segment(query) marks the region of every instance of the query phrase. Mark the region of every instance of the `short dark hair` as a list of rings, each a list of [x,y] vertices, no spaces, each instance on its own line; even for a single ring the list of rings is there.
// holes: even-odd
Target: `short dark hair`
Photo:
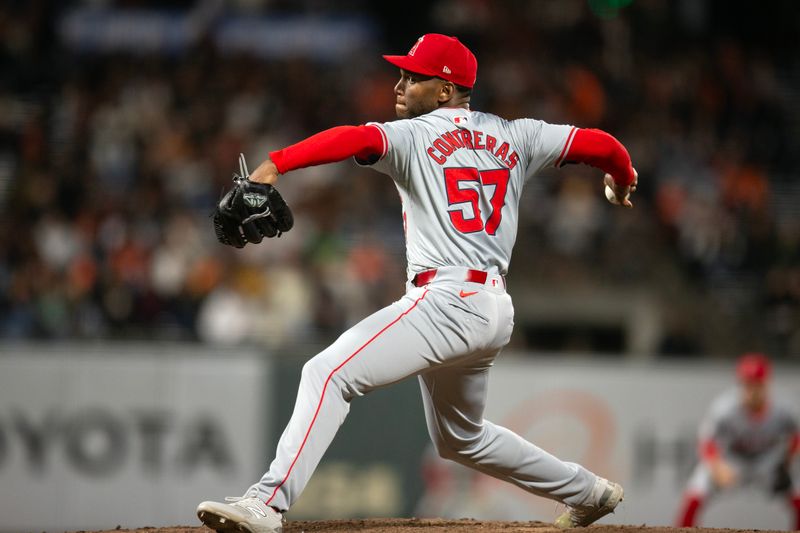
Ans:
[[[458,92],[465,96],[471,96],[472,88],[456,84],[454,84]]]
[[[471,88],[457,84],[453,82],[449,82],[454,84],[456,89],[461,95],[466,96],[471,96],[472,88]],[[445,79],[438,76],[434,76],[437,78],[443,81],[450,81]]]

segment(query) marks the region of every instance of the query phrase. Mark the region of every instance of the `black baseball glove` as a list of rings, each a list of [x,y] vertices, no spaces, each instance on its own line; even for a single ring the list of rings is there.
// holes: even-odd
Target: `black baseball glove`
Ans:
[[[771,489],[773,494],[787,494],[792,487],[792,480],[788,462],[782,462],[775,470]]]
[[[243,155],[240,155],[240,175],[234,174],[234,187],[225,193],[212,214],[216,237],[223,244],[241,248],[249,242],[258,243],[265,237],[276,237],[291,229],[293,225],[293,216],[290,209],[277,190],[272,185],[253,182],[248,179],[249,175]]]

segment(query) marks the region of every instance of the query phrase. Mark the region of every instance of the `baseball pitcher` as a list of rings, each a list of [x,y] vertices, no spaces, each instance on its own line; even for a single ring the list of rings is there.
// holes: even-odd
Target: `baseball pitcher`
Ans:
[[[524,185],[544,167],[583,162],[605,171],[606,198],[613,204],[632,208],[629,194],[636,190],[637,176],[625,147],[605,132],[527,119],[510,120],[470,109],[470,97],[477,75],[477,58],[457,38],[429,33],[419,38],[406,55],[382,56],[401,71],[395,88],[397,121],[335,127],[273,153],[248,178],[237,182],[237,187],[270,187],[266,190],[229,195],[219,206],[229,224],[217,232],[222,242],[237,245],[291,228],[291,215],[282,200],[270,206],[278,176],[293,170],[351,158],[392,178],[401,198],[407,250],[407,292],[400,300],[362,320],[304,365],[293,414],[278,442],[276,454],[266,473],[239,498],[229,498],[227,503],[205,501],[196,509],[200,520],[215,531],[240,530],[263,533],[282,531],[282,514],[296,502],[348,412],[351,400],[413,375],[419,379],[429,433],[439,455],[515,485],[528,492],[567,504],[568,510],[555,521],[559,527],[586,526],[613,511],[623,497],[623,488],[578,465],[560,460],[507,429],[483,418],[490,367],[512,334],[514,309],[504,282],[518,228],[519,203]],[[242,227],[261,218],[272,220],[268,232]],[[246,206],[234,201],[239,197],[252,199]]]
[[[796,529],[800,530],[800,485],[796,476],[791,475],[792,464],[800,451],[800,435],[797,422],[787,407],[769,396],[768,388],[771,366],[768,359],[761,353],[750,353],[742,356],[737,363],[738,390],[727,390],[715,400],[701,425],[699,433],[699,451],[701,459],[690,478],[678,518],[678,527],[693,527],[703,506],[711,498],[724,491],[747,485],[756,486],[772,496],[787,500],[794,512]]]

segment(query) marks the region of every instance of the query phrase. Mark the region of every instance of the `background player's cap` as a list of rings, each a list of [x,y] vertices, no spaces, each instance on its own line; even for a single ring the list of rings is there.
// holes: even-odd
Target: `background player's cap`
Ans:
[[[739,358],[737,365],[737,375],[740,381],[749,383],[754,382],[761,383],[765,381],[769,378],[771,371],[771,365],[768,358],[763,353],[746,353]]]
[[[430,33],[419,38],[407,55],[383,55],[383,58],[398,67],[411,72],[429,76],[436,76],[452,82],[457,85],[472,88],[476,80],[477,70],[477,61],[473,53],[455,37],[440,34]]]

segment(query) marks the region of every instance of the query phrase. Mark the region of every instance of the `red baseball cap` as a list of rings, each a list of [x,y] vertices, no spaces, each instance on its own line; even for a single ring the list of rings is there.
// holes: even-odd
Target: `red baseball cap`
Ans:
[[[759,383],[765,382],[769,377],[771,373],[771,365],[769,360],[763,353],[745,353],[739,358],[736,369],[737,375],[740,381],[748,383],[754,382]]]
[[[440,34],[430,33],[419,38],[407,55],[383,55],[383,58],[399,68],[412,72],[428,76],[435,76],[468,88],[472,88],[476,80],[477,70],[477,61],[473,53],[455,37]]]

